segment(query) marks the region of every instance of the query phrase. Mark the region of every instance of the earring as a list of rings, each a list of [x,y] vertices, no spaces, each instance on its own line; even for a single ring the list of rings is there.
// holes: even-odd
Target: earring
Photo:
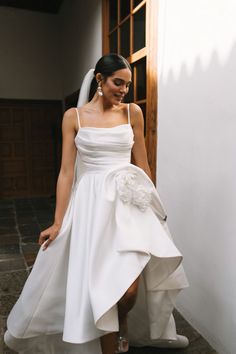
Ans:
[[[99,96],[102,97],[103,95],[103,93],[102,88],[100,83],[98,83],[97,91]]]

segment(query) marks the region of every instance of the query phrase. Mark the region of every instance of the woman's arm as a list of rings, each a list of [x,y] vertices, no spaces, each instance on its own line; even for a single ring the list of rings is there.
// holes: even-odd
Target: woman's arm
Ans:
[[[148,162],[144,136],[144,120],[141,108],[137,105],[133,103],[130,106],[131,126],[132,125],[134,136],[134,144],[132,150],[132,160],[136,166],[137,166],[143,169],[146,174],[152,179],[150,168]]]
[[[74,174],[74,168],[76,156],[76,149],[75,145],[74,140],[76,129],[76,113],[74,109],[70,109],[65,112],[63,117],[62,126],[62,136],[63,140],[62,149],[62,157],[61,166],[57,182],[56,195],[56,204],[54,222],[50,227],[40,233],[39,244],[42,245],[45,241],[44,248],[45,250],[49,245],[57,236],[61,227],[62,222],[69,202],[73,180]]]

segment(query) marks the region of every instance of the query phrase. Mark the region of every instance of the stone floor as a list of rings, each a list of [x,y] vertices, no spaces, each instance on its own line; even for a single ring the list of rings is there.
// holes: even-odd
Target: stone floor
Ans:
[[[0,354],[13,354],[14,352],[6,348],[3,343],[2,336],[5,330],[5,324],[6,318],[11,308],[17,299],[25,281],[34,262],[35,257],[38,251],[37,239],[40,231],[50,225],[53,218],[55,200],[52,198],[31,198],[29,199],[10,199],[0,200],[0,327],[1,331],[0,342]],[[145,348],[130,348],[129,354],[172,354],[176,353],[181,354],[217,354],[215,350],[204,340],[196,330],[192,328],[180,314],[176,310],[175,316],[178,332],[187,336],[190,341],[189,347],[183,350],[179,349],[160,349],[147,347]]]

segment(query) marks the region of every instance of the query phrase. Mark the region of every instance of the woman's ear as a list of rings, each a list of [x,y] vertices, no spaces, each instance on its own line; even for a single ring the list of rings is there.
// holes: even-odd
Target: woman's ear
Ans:
[[[96,77],[96,79],[97,83],[101,81],[103,78],[101,74],[102,73],[97,73],[95,77]]]

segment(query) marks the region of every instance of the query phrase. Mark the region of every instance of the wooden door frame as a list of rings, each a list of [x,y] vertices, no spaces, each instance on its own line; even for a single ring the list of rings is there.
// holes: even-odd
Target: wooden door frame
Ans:
[[[157,148],[157,135],[158,113],[157,109],[158,101],[158,70],[157,55],[158,45],[157,41],[158,25],[158,0],[146,0],[146,50],[147,67],[146,72],[147,77],[146,110],[146,144],[148,159],[152,174],[153,182],[156,183]],[[102,7],[102,29],[103,33],[102,35],[103,41],[102,45],[103,55],[109,53],[108,28],[108,0],[103,0]]]

